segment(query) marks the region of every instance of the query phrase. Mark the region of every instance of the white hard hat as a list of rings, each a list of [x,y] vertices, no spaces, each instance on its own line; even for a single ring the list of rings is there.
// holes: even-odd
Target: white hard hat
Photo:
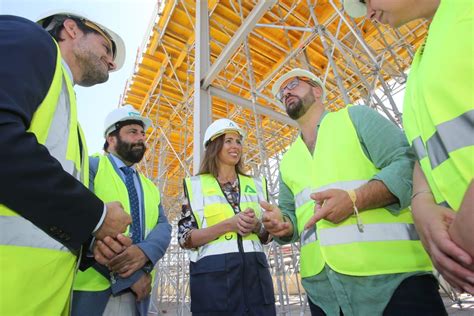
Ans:
[[[115,52],[114,61],[117,67],[112,71],[117,71],[123,66],[125,59],[126,54],[124,41],[120,36],[109,28],[91,19],[85,14],[75,10],[71,10],[55,9],[43,14],[36,19],[36,23],[40,24],[44,28],[48,31],[54,27],[54,24],[51,24],[52,21],[51,18],[57,15],[63,15],[77,18],[86,20],[93,23],[100,28],[102,32],[103,32],[111,38],[115,47]],[[46,26],[45,23],[49,23]]]
[[[231,132],[236,132],[243,138],[245,137],[245,133],[236,123],[229,119],[223,118],[217,120],[210,124],[205,133],[203,142],[203,146],[206,148],[208,144],[216,138],[226,133]]]
[[[343,3],[345,12],[350,16],[354,18],[362,17],[363,16],[367,15],[367,5],[359,0],[344,0]]]
[[[288,80],[289,79],[295,77],[305,77],[310,79],[315,82],[321,87],[322,91],[322,100],[326,99],[325,98],[326,92],[323,84],[321,80],[321,79],[311,72],[307,70],[299,68],[295,68],[285,74],[276,80],[272,87],[272,92],[273,96],[277,96],[277,95],[281,88],[282,84]],[[276,101],[280,102],[280,100]]]
[[[105,120],[104,125],[104,137],[106,137],[112,132],[116,130],[116,123],[131,120],[140,121],[143,123],[143,127],[145,131],[152,125],[151,119],[141,116],[139,112],[129,104],[124,105],[124,106],[114,110],[108,114]]]

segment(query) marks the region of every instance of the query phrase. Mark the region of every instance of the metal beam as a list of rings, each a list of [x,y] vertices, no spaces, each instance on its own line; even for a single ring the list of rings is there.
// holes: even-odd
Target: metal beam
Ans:
[[[222,89],[216,87],[210,86],[209,88],[210,94],[214,96],[219,97],[233,103],[237,104],[242,107],[253,111],[253,106],[255,106],[257,114],[267,116],[281,123],[289,125],[294,127],[298,127],[297,122],[285,115],[277,112],[273,110],[267,108],[260,104],[256,103],[255,105],[249,100],[228,92]]]
[[[256,24],[256,27],[263,28],[274,28],[286,30],[291,30],[307,32],[313,32],[313,28],[307,27],[288,26],[283,25],[267,24]]]
[[[196,174],[198,172],[202,157],[204,153],[204,149],[202,145],[204,137],[205,130],[210,124],[212,119],[211,104],[211,98],[208,90],[201,88],[200,81],[208,71],[210,66],[209,37],[209,19],[207,1],[197,1],[196,6],[196,17],[195,36],[196,40],[195,51],[195,70],[194,93],[194,108],[193,123],[194,121],[193,150],[194,154],[193,161],[193,173]]]
[[[213,64],[207,73],[201,85],[201,89],[207,89],[222,69],[224,67],[248,34],[252,31],[254,27],[267,10],[273,6],[276,0],[260,0],[258,4],[254,8],[247,17],[223,50],[217,59]],[[198,3],[203,2],[207,2],[205,1],[198,1]],[[200,4],[196,6],[203,6]]]

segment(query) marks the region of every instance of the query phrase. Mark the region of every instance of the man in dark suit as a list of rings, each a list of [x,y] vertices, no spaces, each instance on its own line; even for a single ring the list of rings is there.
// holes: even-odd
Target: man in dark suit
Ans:
[[[39,20],[39,25],[23,18],[12,16],[0,16],[0,162],[2,166],[0,173],[0,264],[2,270],[0,281],[0,315],[55,315],[68,314],[72,283],[77,266],[77,257],[83,244],[88,245],[93,236],[99,239],[109,236],[116,236],[125,230],[131,220],[118,202],[105,204],[86,188],[88,179],[87,148],[77,121],[76,101],[73,85],[91,86],[107,81],[109,72],[121,68],[124,58],[124,43],[117,34],[80,14],[55,12]],[[28,297],[27,304],[23,297]]]

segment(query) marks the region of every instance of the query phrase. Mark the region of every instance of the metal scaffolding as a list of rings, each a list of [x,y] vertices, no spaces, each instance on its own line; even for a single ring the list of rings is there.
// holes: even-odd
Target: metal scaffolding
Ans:
[[[271,201],[276,204],[278,195],[278,167],[282,154],[297,135],[296,123],[287,117],[281,106],[270,93],[274,80],[291,68],[298,67],[308,69],[321,77],[327,90],[326,103],[329,110],[334,111],[349,103],[364,104],[377,110],[397,124],[401,124],[401,114],[392,96],[404,89],[406,74],[414,53],[426,34],[427,23],[423,21],[412,22],[396,30],[362,19],[355,20],[345,15],[340,0],[261,0],[257,1],[229,0],[192,1],[188,0],[157,1],[156,18],[137,57],[135,70],[126,87],[122,101],[131,104],[153,120],[154,128],[147,134],[149,149],[141,166],[142,171],[156,183],[162,193],[165,209],[174,229],[172,244],[163,259],[159,261],[154,298],[155,313],[172,305],[179,315],[189,315],[188,261],[186,253],[178,247],[176,236],[176,229],[181,210],[182,179],[197,171],[202,153],[202,140],[205,129],[213,120],[223,117],[231,118],[247,131],[248,136],[244,144],[245,163],[250,173],[267,177]],[[306,307],[306,297],[299,281],[299,244],[280,246],[271,243],[266,249],[273,276],[279,315],[291,315],[290,310],[303,314]]]

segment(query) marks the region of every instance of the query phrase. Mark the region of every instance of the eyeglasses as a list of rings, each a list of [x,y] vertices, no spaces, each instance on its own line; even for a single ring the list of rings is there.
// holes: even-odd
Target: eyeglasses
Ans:
[[[294,77],[294,78],[279,90],[275,96],[279,101],[283,103],[284,95],[284,91],[285,89],[290,90],[292,90],[297,87],[300,81],[306,82],[307,83],[313,86],[316,86],[316,84],[312,79],[305,77]]]

